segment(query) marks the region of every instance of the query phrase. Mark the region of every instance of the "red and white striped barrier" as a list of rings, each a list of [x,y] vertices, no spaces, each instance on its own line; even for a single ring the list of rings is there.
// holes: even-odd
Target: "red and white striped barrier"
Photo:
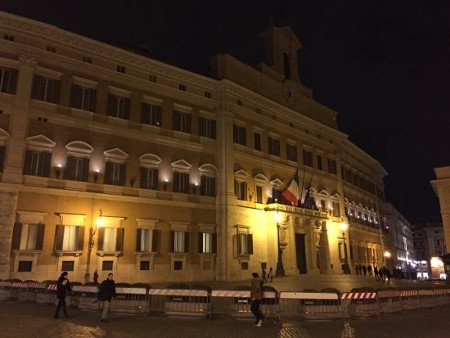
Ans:
[[[1,281],[0,283],[0,287],[9,287],[11,286],[11,282],[7,282]]]
[[[397,290],[380,290],[382,291],[378,291],[378,298],[384,298],[399,297],[400,295],[399,291]]]
[[[447,289],[437,289],[433,290],[434,295],[446,295],[447,293]]]
[[[211,293],[211,297],[227,297],[246,298],[250,298],[250,291],[243,291],[223,290],[213,290]],[[268,292],[263,292],[262,298],[267,299],[274,299],[276,298],[276,294],[275,292],[267,291]]]
[[[54,291],[58,290],[57,289],[57,284],[50,284],[47,286],[47,290]]]
[[[295,292],[284,292],[284,291],[280,293],[280,298],[283,299],[296,299],[317,300],[337,300],[339,296],[335,293],[317,293]]]
[[[28,283],[20,282],[13,282],[11,286],[17,288],[26,288],[28,287]]]
[[[377,298],[377,293],[375,292],[351,292],[347,293],[343,293],[342,292],[341,299],[373,299]]]
[[[199,290],[179,289],[150,289],[148,293],[150,295],[172,296],[188,296],[207,297],[208,295],[208,291],[204,290]]]
[[[400,292],[400,296],[403,297],[413,297],[418,296],[418,290],[403,290],[401,291]]]
[[[39,289],[45,289],[47,286],[48,285],[44,283],[32,282],[28,282],[27,285],[28,283],[28,288]]]

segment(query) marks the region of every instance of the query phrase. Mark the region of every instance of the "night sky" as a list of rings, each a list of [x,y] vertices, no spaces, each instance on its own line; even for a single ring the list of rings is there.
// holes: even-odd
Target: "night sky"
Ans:
[[[309,0],[273,1],[194,1],[149,0],[145,1],[92,0],[88,1],[1,0],[0,5],[1,10],[56,25],[62,28],[97,40],[133,48],[139,45],[146,45],[155,57],[185,69],[209,76],[209,58],[217,53],[227,52],[252,65],[263,59],[258,37],[268,26],[271,18],[276,25],[290,25],[303,45],[300,55],[300,78],[303,84],[313,89],[315,99],[337,111],[339,128],[350,136],[352,141],[378,160],[386,168],[388,175],[385,179],[387,201],[391,202],[412,222],[423,219],[440,217],[439,204],[429,181],[434,178],[433,168],[450,164],[450,0],[326,1]]]

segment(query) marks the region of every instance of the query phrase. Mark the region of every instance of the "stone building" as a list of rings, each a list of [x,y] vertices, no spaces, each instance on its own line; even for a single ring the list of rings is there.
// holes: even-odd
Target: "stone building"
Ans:
[[[435,168],[436,179],[431,181],[434,190],[439,200],[442,220],[443,229],[446,243],[450,243],[450,166],[445,167]],[[449,253],[446,248],[444,254]]]
[[[443,256],[446,252],[446,243],[444,234],[444,230],[441,222],[424,222],[420,223],[416,223],[412,225],[413,237],[413,245],[416,257],[418,261],[429,261],[431,257],[436,257]]]
[[[0,248],[0,277],[38,280],[53,279],[63,270],[70,271],[73,280],[86,281],[96,268],[101,275],[114,270],[116,280],[150,282],[181,280],[224,280],[247,279],[252,271],[276,266],[279,240],[286,274],[313,273],[342,274],[342,264],[382,264],[383,240],[380,227],[384,169],[378,162],[348,140],[348,136],[337,129],[336,112],[315,101],[311,90],[300,83],[297,53],[302,46],[288,27],[271,27],[261,35],[265,46],[265,60],[253,68],[226,54],[212,57],[212,77],[202,76],[159,61],[141,53],[134,53],[68,32],[53,26],[2,12],[0,16],[0,154],[2,173],[0,187],[1,229]],[[298,169],[300,186],[308,188],[309,208],[277,204],[279,195]],[[349,228],[341,230],[340,223],[347,223]]]

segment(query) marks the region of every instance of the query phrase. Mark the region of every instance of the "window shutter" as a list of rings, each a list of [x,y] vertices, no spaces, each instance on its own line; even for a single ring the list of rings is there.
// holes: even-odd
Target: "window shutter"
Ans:
[[[82,251],[84,247],[84,237],[85,227],[83,226],[77,226],[76,229],[76,250],[78,251]]]
[[[40,98],[39,94],[40,82],[40,76],[36,75],[33,76],[33,80],[31,96],[34,99],[38,99]]]
[[[212,121],[211,122],[211,137],[212,139],[216,139],[216,121],[214,120]]]
[[[144,188],[143,189],[147,188],[147,176],[146,174],[148,169],[146,168],[141,167],[140,170],[140,188]]]
[[[173,253],[174,251],[174,231],[171,231],[170,234],[170,242],[171,240],[170,245],[171,251],[169,251]]]
[[[20,244],[22,227],[22,223],[15,223],[13,228],[12,243],[12,247],[11,245],[12,250],[19,250],[20,248]]]
[[[126,186],[126,163],[120,165],[120,185],[125,186]]]
[[[94,89],[90,89],[89,92],[89,105],[88,110],[92,112],[95,112],[96,108],[96,90]]]
[[[192,118],[191,114],[186,114],[186,131],[187,133],[191,133],[191,131],[192,127],[191,129]]]
[[[181,117],[179,112],[175,111],[173,113],[173,124],[172,129],[178,131],[180,131],[181,123]]]
[[[247,242],[248,254],[253,254],[253,238],[252,234],[247,234]]]
[[[124,119],[125,119],[129,120],[130,118],[130,98],[124,98]]]
[[[80,108],[81,106],[81,97],[80,93],[81,89],[78,85],[74,84],[72,84],[71,91],[71,97],[70,106],[76,108]]]
[[[40,223],[38,224],[37,225],[37,229],[35,246],[35,250],[42,250],[43,248],[44,232],[45,228],[45,224],[41,223]]]
[[[184,232],[185,237],[184,238],[184,252],[187,253],[190,251],[189,244],[189,232]]]
[[[140,252],[142,251],[141,244],[142,229],[137,229],[136,246],[136,252]]]
[[[152,246],[151,251],[154,252],[158,252],[158,245],[160,238],[161,234],[160,230],[154,229],[152,232]]]
[[[14,69],[13,69],[9,71],[10,76],[9,77],[9,85],[7,91],[7,92],[11,94],[15,94],[16,93],[17,83],[18,74],[18,70]]]
[[[67,180],[73,180],[75,175],[74,176],[75,168],[75,160],[72,156],[68,156],[67,159],[66,167],[64,171],[64,179]]]
[[[0,171],[3,171],[4,167],[4,163],[6,147],[4,146],[0,146]]]
[[[116,251],[119,252],[123,252],[124,234],[124,228],[117,228],[116,239]]]
[[[215,254],[217,253],[217,233],[212,233],[212,253]]]
[[[105,171],[104,180],[104,184],[111,184],[112,182],[112,163],[110,162],[106,162],[105,165]]]
[[[112,116],[116,116],[117,114],[117,104],[118,104],[116,95],[110,94],[108,95],[107,110],[107,115]]]
[[[152,169],[153,174],[152,176],[152,180],[151,184],[152,184],[151,188],[155,190],[158,190],[158,185],[159,173],[158,169]]]
[[[61,81],[57,80],[53,80],[50,82],[54,85],[52,85],[52,89],[50,101],[53,103],[59,103],[60,95],[60,93]]]
[[[97,248],[100,252],[101,251],[103,250],[104,238],[104,234],[105,228],[99,228],[98,231]]]
[[[203,234],[204,233],[200,232],[198,234],[198,253],[203,253]]]
[[[88,159],[83,159],[83,173],[82,180],[83,182],[87,182],[88,181],[89,169],[90,160]]]
[[[30,150],[26,150],[25,157],[25,159],[23,171],[25,175],[29,175],[31,173],[31,169],[32,153],[34,153]]]
[[[173,192],[179,192],[179,186],[180,174],[176,172],[174,172],[173,175]]]
[[[55,238],[55,250],[60,251],[62,250],[64,234],[64,225],[58,224],[56,225]]]
[[[44,152],[43,155],[43,160],[44,158],[41,174],[42,177],[49,177],[51,161],[52,154],[49,152]]]

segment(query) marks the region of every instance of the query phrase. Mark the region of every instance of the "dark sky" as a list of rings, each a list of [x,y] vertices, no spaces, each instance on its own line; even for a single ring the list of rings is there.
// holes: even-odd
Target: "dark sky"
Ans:
[[[113,42],[129,47],[135,47],[140,44],[147,45],[153,55],[180,67],[207,75],[209,74],[209,58],[217,52],[227,52],[250,64],[256,64],[263,56],[256,54],[259,34],[267,27],[271,16],[277,25],[290,25],[303,45],[300,55],[300,76],[302,83],[314,90],[314,98],[339,112],[338,121],[340,129],[350,135],[352,141],[381,162],[388,172],[385,182],[387,200],[391,202],[411,221],[422,218],[439,216],[439,204],[429,182],[434,176],[433,168],[450,164],[450,0],[322,1],[315,0],[255,1],[151,0],[143,1],[94,0],[88,1],[1,0],[0,6],[2,10],[59,26],[64,29],[105,42]]]

